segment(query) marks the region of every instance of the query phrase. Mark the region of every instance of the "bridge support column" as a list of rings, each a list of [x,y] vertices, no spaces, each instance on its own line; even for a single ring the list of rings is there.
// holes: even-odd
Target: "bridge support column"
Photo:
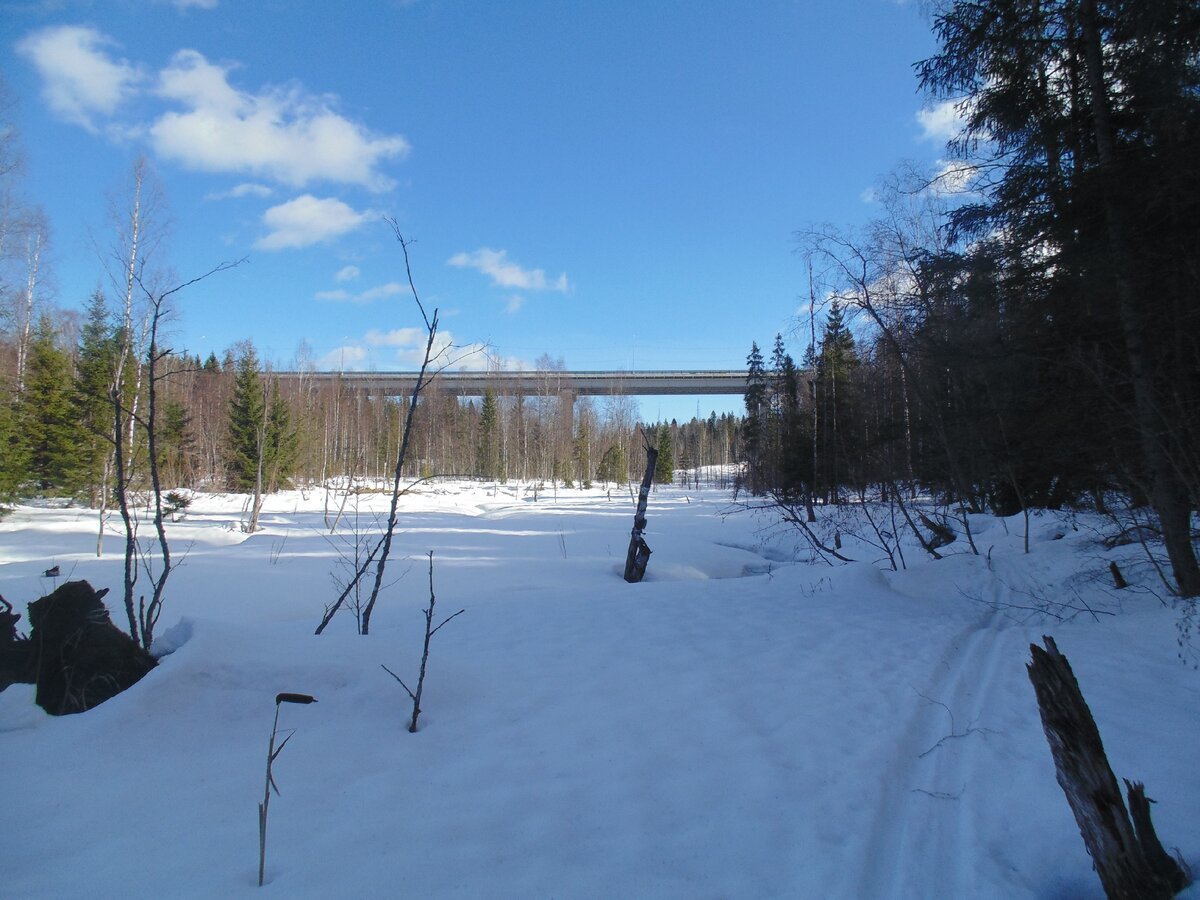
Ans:
[[[574,436],[574,405],[577,395],[577,391],[570,389],[561,389],[558,394],[560,406],[560,419],[564,432],[571,440]]]

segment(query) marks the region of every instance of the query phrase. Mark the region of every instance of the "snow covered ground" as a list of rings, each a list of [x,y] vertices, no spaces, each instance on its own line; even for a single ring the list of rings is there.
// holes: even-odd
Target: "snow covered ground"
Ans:
[[[939,562],[907,547],[907,569],[891,573],[870,562],[880,555],[847,539],[848,566],[809,565],[795,536],[750,513],[731,515],[727,494],[660,488],[651,498],[647,539],[654,551],[645,583],[630,586],[620,579],[633,511],[628,493],[563,490],[534,499],[510,486],[439,484],[404,499],[397,576],[375,611],[370,637],[357,636],[347,613],[316,637],[348,523],[332,539],[322,526],[323,491],[283,493],[268,499],[260,533],[237,532],[244,497],[202,495],[170,534],[184,565],[173,575],[161,624],[162,664],[134,688],[86,714],[52,719],[33,705],[33,689],[19,684],[0,694],[0,831],[5,835],[0,896],[16,898],[394,898],[1082,898],[1103,896],[1055,776],[1025,669],[1029,644],[1050,633],[1071,661],[1098,722],[1117,775],[1145,781],[1162,841],[1200,871],[1200,673],[1178,661],[1176,611],[1145,590],[1112,591],[1106,568],[1114,558],[1146,588],[1155,585],[1136,548],[1103,549],[1096,519],[1034,516],[1029,555],[1022,553],[1023,521],[974,518],[979,557],[958,541]],[[18,608],[54,588],[44,569],[113,589],[107,600],[119,625],[121,539],[110,533],[97,560],[94,511],[20,507],[0,522],[0,592]],[[266,887],[257,889],[258,811],[276,692],[313,693],[319,704],[282,707],[280,727],[296,731],[274,766],[281,793],[270,805]],[[439,617],[467,609],[434,637],[419,733],[406,732],[411,703],[381,665],[415,680],[421,650],[431,549]],[[1067,600],[1099,611],[1065,622],[1017,608]],[[387,508],[379,496],[360,504],[363,522]]]

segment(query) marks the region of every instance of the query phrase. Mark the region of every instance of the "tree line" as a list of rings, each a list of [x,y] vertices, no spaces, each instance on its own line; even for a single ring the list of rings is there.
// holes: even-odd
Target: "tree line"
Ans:
[[[281,379],[262,363],[252,342],[242,341],[218,357],[166,352],[157,362],[156,458],[164,484],[171,488],[269,493],[284,487],[354,479],[366,485],[388,476],[407,410],[408,398],[376,395],[348,383],[312,378],[304,367]],[[641,426],[631,397],[581,399],[568,411],[557,391],[554,370],[546,370],[547,390],[531,396],[500,397],[488,389],[481,398],[462,399],[438,389],[436,377],[424,392],[415,415],[408,478],[453,475],[494,480],[547,481],[567,486],[625,482],[640,468],[642,428],[667,451],[660,481],[671,482],[675,468],[732,466],[739,452],[741,418],[727,414],[691,422]],[[112,402],[113,373],[122,369],[123,448],[134,488],[147,485],[148,434],[144,414],[149,384],[132,373],[145,363],[123,348],[126,342],[102,291],[92,295],[76,340],[48,312],[35,323],[20,378],[11,333],[0,338],[6,398],[0,405],[0,494],[74,497],[98,507],[113,487],[114,426]]]
[[[993,0],[939,4],[934,24],[941,51],[916,66],[922,86],[937,100],[953,103],[963,122],[948,166],[932,177],[898,172],[875,193],[881,213],[865,228],[812,227],[797,234],[810,279],[810,312],[796,324],[808,347],[798,368],[778,339],[769,363],[755,344],[748,359],[745,487],[799,509],[854,496],[901,496],[921,484],[964,509],[1003,513],[1089,502],[1103,511],[1116,497],[1160,531],[1178,594],[1200,596],[1192,517],[1200,505],[1200,59],[1200,6],[1184,0],[1103,3],[1098,0]]]

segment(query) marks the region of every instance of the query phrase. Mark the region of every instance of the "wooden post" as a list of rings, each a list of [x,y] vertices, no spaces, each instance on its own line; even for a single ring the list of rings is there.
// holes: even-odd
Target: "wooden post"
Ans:
[[[1026,666],[1037,697],[1042,724],[1055,762],[1057,779],[1066,796],[1107,897],[1112,900],[1167,900],[1189,883],[1181,867],[1163,850],[1150,823],[1149,803],[1140,784],[1129,785],[1131,806],[1135,811],[1132,822],[1105,753],[1097,727],[1066,658],[1058,650],[1052,638],[1044,637],[1045,649],[1031,644],[1032,661]]]
[[[646,443],[647,465],[639,490],[637,507],[624,572],[624,579],[629,583],[639,583],[644,576],[651,552],[643,537],[647,521],[645,517],[649,493],[657,461],[658,449]]]

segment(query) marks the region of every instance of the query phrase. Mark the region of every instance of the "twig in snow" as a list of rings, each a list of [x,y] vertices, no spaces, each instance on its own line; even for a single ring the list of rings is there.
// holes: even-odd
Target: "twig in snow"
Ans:
[[[429,607],[423,611],[426,622],[423,650],[417,683],[415,691],[409,688],[401,678],[381,663],[381,667],[402,686],[413,702],[413,709],[409,727],[409,733],[416,733],[418,717],[421,711],[420,704],[427,667],[431,639],[434,634],[450,621],[465,612],[463,608],[445,619],[435,627],[432,624],[436,598],[435,597],[433,581],[433,554],[431,550],[428,554],[429,560],[429,578],[430,600]]]

